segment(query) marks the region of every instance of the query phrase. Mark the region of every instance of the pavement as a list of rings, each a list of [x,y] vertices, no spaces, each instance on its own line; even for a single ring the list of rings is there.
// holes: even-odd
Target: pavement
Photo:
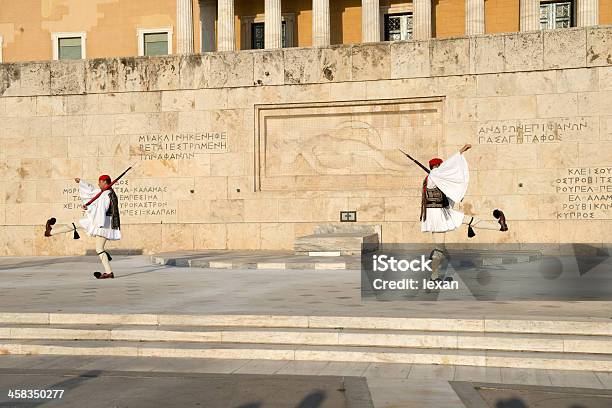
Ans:
[[[500,368],[398,364],[290,361],[159,358],[33,356],[0,356],[0,407],[39,405],[18,405],[6,397],[9,389],[66,389],[61,406],[47,402],[44,406],[141,407],[157,406],[250,407],[366,407],[369,399],[375,408],[482,408],[464,404],[455,389],[455,384],[468,382],[494,384],[500,400],[507,400],[508,391],[504,388],[517,389],[519,385],[533,387],[560,394],[571,390],[568,400],[574,396],[589,393],[607,394],[612,387],[612,374],[606,373]],[[563,404],[563,398],[556,398],[556,408],[571,408]],[[149,401],[150,396],[161,402],[153,405],[137,405]],[[343,381],[346,392],[342,395],[334,395]],[[246,394],[227,391],[243,390],[243,385],[252,392]],[[84,401],[99,401],[98,405],[83,404]],[[489,400],[495,401],[495,395],[486,395]],[[320,394],[324,389],[325,398],[321,401]],[[531,405],[507,405],[525,408]],[[279,396],[284,403],[276,406]],[[212,377],[199,374],[217,374]],[[254,401],[260,404],[247,405]],[[347,400],[355,405],[348,405]]]
[[[358,377],[280,375],[191,373],[120,371],[104,371],[97,369],[82,371],[27,369],[0,369],[0,387],[8,390],[0,396],[0,406],[55,407],[87,407],[91,408],[114,407],[146,408],[153,407],[234,407],[248,408],[267,407],[274,408],[297,407],[328,407],[373,408],[366,380]],[[34,397],[34,390],[43,390],[45,398]],[[22,393],[32,389],[32,397]]]
[[[493,406],[510,394],[529,392],[521,401],[529,401],[529,396],[538,395],[538,390],[509,391],[500,385],[543,387],[563,395],[556,408],[565,408],[563,401],[578,400],[590,390],[612,390],[612,374],[589,371],[565,371],[480,367],[369,363],[205,359],[50,356],[0,356],[0,407],[19,406],[40,406],[41,402],[7,400],[8,389],[29,386],[39,389],[64,383],[76,385],[63,401],[46,401],[45,406],[137,406],[138,397],[151,394],[156,398],[177,398],[179,405],[168,402],[165,406],[227,406],[259,408],[280,406],[276,394],[292,396],[290,407],[346,406],[350,393],[335,395],[336,386],[348,378],[365,378],[373,407],[432,408],[477,408],[472,404],[464,401],[454,387],[458,383],[494,383],[498,388],[481,396]],[[547,318],[581,320],[609,320],[612,316],[612,304],[608,302],[464,301],[363,301],[361,297],[361,274],[359,270],[215,269],[154,265],[148,256],[117,256],[112,261],[117,279],[101,281],[93,279],[92,273],[100,268],[98,257],[44,257],[0,258],[0,312],[141,313],[176,314],[251,314],[482,318]],[[256,391],[258,380],[262,385],[255,399],[241,399],[238,393],[234,404],[228,404],[222,396],[245,385]],[[93,396],[99,405],[84,405],[83,401]],[[230,376],[198,377],[197,373],[224,374]],[[324,390],[328,406],[324,404],[316,390]],[[363,390],[356,386],[357,400],[362,402]],[[263,376],[250,379],[234,377],[241,374]],[[93,370],[97,377],[88,379],[82,375]],[[287,376],[316,376],[288,380]],[[286,394],[278,384],[287,384]],[[321,384],[322,376],[330,377]],[[524,404],[507,406],[530,407]]]
[[[100,270],[99,258],[91,256],[71,257],[0,257],[0,312],[142,313],[177,314],[265,314],[411,317],[503,318],[552,317],[559,319],[612,319],[612,303],[595,301],[572,302],[544,301],[361,301],[361,275],[359,270],[297,270],[210,269],[153,265],[148,256],[125,256],[115,255],[112,265],[117,279],[100,281],[93,278],[92,272]],[[597,268],[610,270],[610,264],[599,264]],[[509,264],[498,268],[518,266]]]

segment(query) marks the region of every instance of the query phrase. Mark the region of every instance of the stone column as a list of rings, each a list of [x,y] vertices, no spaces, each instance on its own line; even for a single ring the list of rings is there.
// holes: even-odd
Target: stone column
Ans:
[[[265,23],[264,27],[265,33],[265,49],[275,49],[282,48],[282,23],[281,4],[281,0],[265,0]]]
[[[201,52],[211,52],[216,50],[216,40],[215,25],[217,13],[217,0],[202,0],[199,2],[200,8],[201,38]]]
[[[540,30],[540,0],[520,0],[520,31],[525,31]]]
[[[466,16],[466,24],[465,31],[466,35],[477,35],[485,33],[485,7],[484,0],[466,0],[466,11],[465,9]]]
[[[313,0],[313,12],[312,17],[313,21],[312,32],[312,46],[326,46],[330,45],[330,15],[329,0]]]
[[[193,5],[192,0],[176,0],[176,19],[177,35],[176,39],[177,49],[177,53],[181,54],[192,53],[194,52],[194,32],[193,9]]]
[[[431,0],[413,0],[413,39],[418,40],[425,40],[432,37],[432,9]]]
[[[599,17],[599,0],[578,0],[577,11],[577,26],[584,27],[598,25]]]
[[[362,43],[373,42],[378,42],[381,40],[380,35],[380,9],[379,0],[362,0]]]
[[[235,51],[235,28],[234,5],[234,0],[218,0],[218,51]]]

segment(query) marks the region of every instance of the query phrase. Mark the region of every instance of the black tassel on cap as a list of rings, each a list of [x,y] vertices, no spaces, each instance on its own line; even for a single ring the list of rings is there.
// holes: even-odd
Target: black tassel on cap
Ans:
[[[77,231],[77,228],[73,222],[72,224],[74,228],[74,232],[73,239],[75,240],[80,239],[80,236]]]
[[[471,238],[475,236],[476,235],[474,230],[471,225],[472,221],[473,221],[473,217],[472,217],[469,224],[468,225],[468,238]]]

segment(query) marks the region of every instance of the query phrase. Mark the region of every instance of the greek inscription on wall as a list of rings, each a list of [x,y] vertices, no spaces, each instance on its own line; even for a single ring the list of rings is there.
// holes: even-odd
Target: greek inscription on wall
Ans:
[[[567,173],[556,180],[556,189],[557,193],[563,196],[560,209],[557,213],[557,219],[608,219],[612,218],[612,167],[589,167],[585,168],[573,168],[567,169]]]
[[[136,140],[132,141],[131,151],[136,153],[142,160],[191,160],[196,158],[196,154],[211,153],[223,153],[228,151],[228,136],[226,131],[212,131],[211,132],[191,133],[170,133],[138,135]]]
[[[176,215],[177,210],[176,205],[168,202],[164,196],[168,191],[168,186],[140,186],[127,180],[119,180],[113,187],[118,197],[121,216],[165,216]],[[73,186],[64,188],[62,193],[65,198],[63,208],[67,210],[72,210],[81,209],[83,204],[79,196],[79,187]]]
[[[502,121],[486,122],[478,125],[477,135],[479,144],[528,144],[551,143],[558,143],[564,140],[564,136],[578,132],[583,132],[590,131],[586,118],[582,118],[568,119],[564,119],[517,121]]]

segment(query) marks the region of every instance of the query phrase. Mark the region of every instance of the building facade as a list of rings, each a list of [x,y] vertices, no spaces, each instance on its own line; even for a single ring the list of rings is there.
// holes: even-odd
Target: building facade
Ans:
[[[575,248],[603,248],[612,241],[612,26],[590,27],[426,40],[272,50],[237,51],[155,57],[135,57],[0,64],[0,255],[84,254],[93,245],[89,239],[74,240],[69,236],[44,238],[44,222],[53,215],[61,223],[74,222],[82,216],[74,176],[93,181],[101,174],[118,175],[131,164],[135,168],[114,188],[119,196],[124,238],[111,247],[135,253],[200,249],[292,249],[296,237],[312,234],[319,226],[339,225],[344,212],[354,212],[357,224],[377,228],[384,243],[430,241],[431,234],[420,233],[419,212],[424,173],[397,150],[406,150],[425,163],[431,157],[448,158],[466,142],[475,145],[467,154],[470,170],[470,188],[460,207],[466,213],[487,219],[492,208],[503,208],[509,220],[510,232],[480,231],[470,243],[543,243]],[[467,242],[465,228],[448,233],[447,242]]]
[[[491,208],[502,208],[507,214],[510,232],[481,231],[469,242],[510,244],[545,243],[571,248],[610,248],[612,232],[612,25],[590,25],[605,21],[605,2],[549,3],[488,0],[483,9],[461,1],[442,0],[430,3],[397,4],[341,1],[225,1],[199,4],[183,1],[48,0],[35,5],[2,1],[0,26],[5,63],[0,64],[0,256],[82,254],[91,249],[91,240],[43,236],[45,220],[55,216],[59,224],[75,222],[83,215],[74,177],[95,181],[100,174],[118,175],[132,164],[134,169],[114,187],[119,197],[123,238],[111,247],[135,253],[201,249],[292,249],[296,238],[345,221],[344,215],[353,214],[356,226],[376,229],[385,243],[431,241],[431,234],[420,233],[419,214],[424,173],[398,151],[405,149],[424,162],[433,157],[447,158],[469,142],[470,186],[465,201],[457,205],[467,214],[489,219]],[[465,228],[447,234],[448,242],[467,242]],[[210,33],[209,45],[229,51],[197,53]],[[506,11],[491,15],[496,6]],[[423,32],[422,21],[432,23]]]
[[[415,0],[411,2],[388,0],[95,0],[28,0],[22,1],[0,0],[0,62],[85,58],[96,58],[269,48],[321,46],[370,42],[453,37],[458,36],[612,24],[612,2],[604,0]]]

